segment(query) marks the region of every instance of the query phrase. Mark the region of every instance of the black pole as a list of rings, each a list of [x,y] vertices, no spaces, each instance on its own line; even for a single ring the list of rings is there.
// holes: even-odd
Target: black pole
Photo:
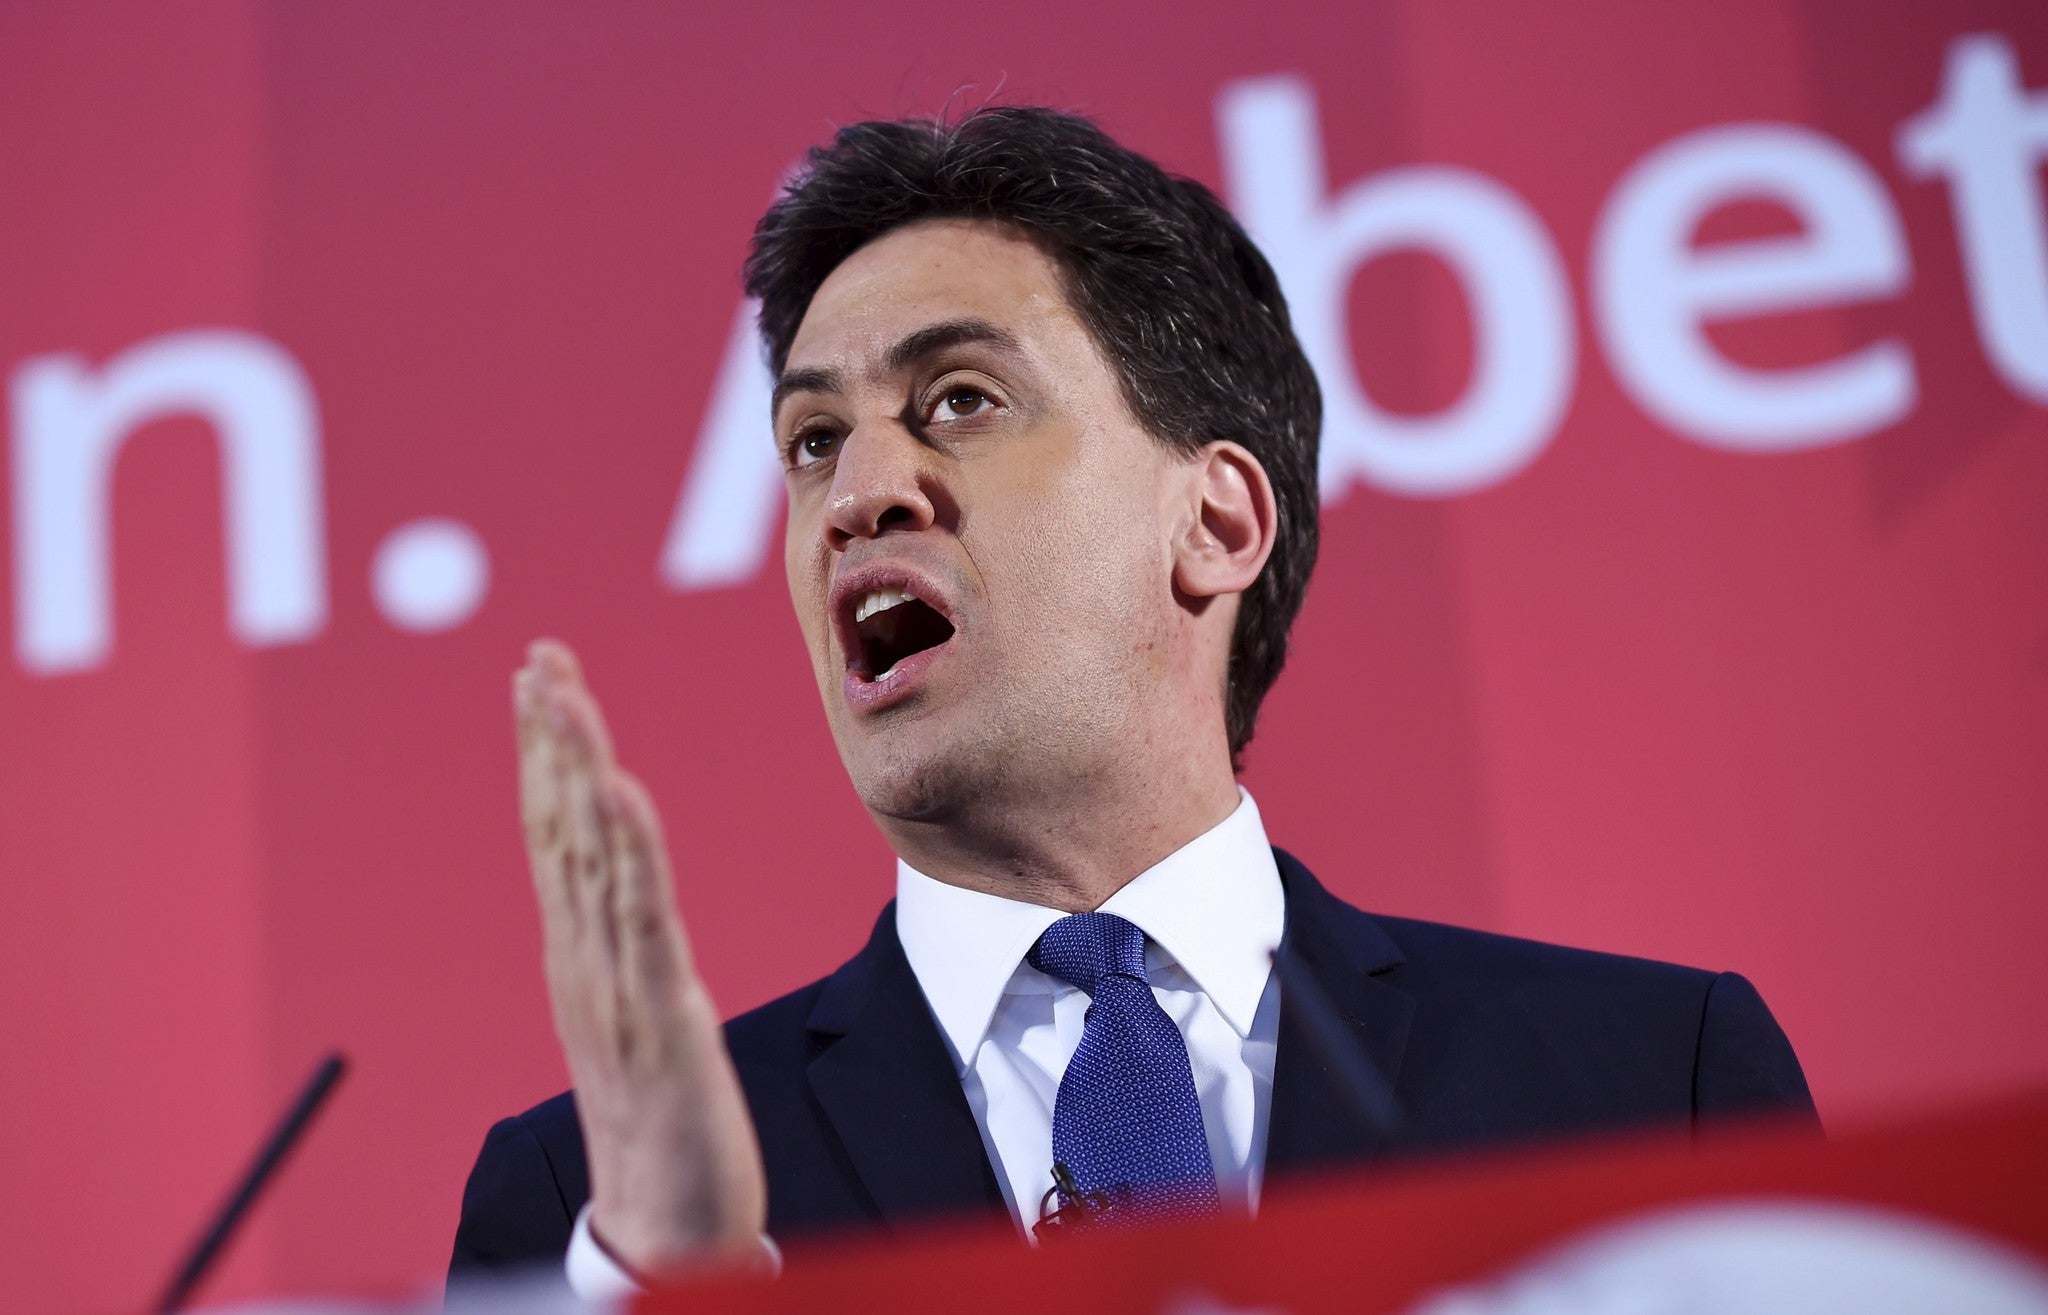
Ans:
[[[153,1309],[156,1315],[168,1315],[181,1309],[206,1276],[269,1179],[273,1177],[347,1069],[346,1056],[333,1051],[322,1060],[257,1155],[231,1197],[210,1224]]]

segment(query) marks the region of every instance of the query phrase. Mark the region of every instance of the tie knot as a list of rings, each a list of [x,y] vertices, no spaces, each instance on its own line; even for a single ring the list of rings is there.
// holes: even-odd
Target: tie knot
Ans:
[[[1121,975],[1149,984],[1145,960],[1145,933],[1134,924],[1113,914],[1091,912],[1067,916],[1046,929],[1027,957],[1034,968],[1082,989],[1093,998],[1102,977]]]

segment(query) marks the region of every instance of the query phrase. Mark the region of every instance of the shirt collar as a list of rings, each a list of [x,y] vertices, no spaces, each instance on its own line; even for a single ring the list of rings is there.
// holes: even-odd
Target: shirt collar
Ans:
[[[1284,896],[1276,864],[1255,801],[1240,788],[1240,804],[1221,822],[1134,878],[1100,907],[1137,925],[1191,978],[1238,1034],[1247,1035],[1271,970],[1271,957],[1284,929]],[[898,935],[911,967],[962,1070],[971,1065],[1007,985],[1032,946],[1063,912],[940,882],[898,860],[896,918]]]

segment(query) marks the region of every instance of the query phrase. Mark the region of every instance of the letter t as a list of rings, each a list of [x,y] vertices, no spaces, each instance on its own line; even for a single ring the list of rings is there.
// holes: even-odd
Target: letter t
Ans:
[[[1895,146],[1902,165],[1916,177],[1944,176],[1948,183],[1976,328],[1987,357],[2008,386],[2033,401],[2048,403],[2048,241],[2036,169],[2048,145],[2048,93],[2025,94],[2012,46],[2000,35],[1978,34],[1957,39],[1949,48],[1942,100],[1901,126]]]

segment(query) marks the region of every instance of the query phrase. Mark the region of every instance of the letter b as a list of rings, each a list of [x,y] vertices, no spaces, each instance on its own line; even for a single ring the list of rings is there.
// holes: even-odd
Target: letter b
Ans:
[[[1218,107],[1224,163],[1235,208],[1275,268],[1326,399],[1320,485],[1325,499],[1335,499],[1354,476],[1386,491],[1413,496],[1447,496],[1476,491],[1517,473],[1548,444],[1568,406],[1577,365],[1568,281],[1555,248],[1534,211],[1508,188],[1484,175],[1441,165],[1388,170],[1328,198],[1313,91],[1297,77],[1275,77],[1238,83],[1224,91]],[[1346,321],[1347,293],[1355,270],[1380,254],[1403,249],[1425,250],[1443,259],[1460,279],[1471,309],[1474,364],[1466,389],[1455,403],[1432,416],[1399,416],[1374,405],[1355,375]]]

